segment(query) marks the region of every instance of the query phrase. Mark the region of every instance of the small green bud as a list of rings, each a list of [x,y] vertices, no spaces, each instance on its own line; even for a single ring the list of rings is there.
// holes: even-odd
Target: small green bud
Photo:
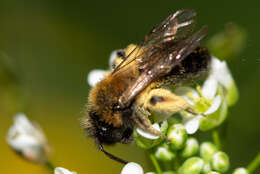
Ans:
[[[174,158],[175,158],[176,155],[172,152],[170,151],[168,145],[165,144],[165,145],[158,147],[155,152],[155,156],[158,160],[166,162],[170,161]]]
[[[199,174],[202,170],[204,165],[204,161],[201,158],[197,157],[194,157],[187,159],[179,169],[179,174]]]
[[[184,125],[180,124],[174,124],[173,126],[172,124],[168,131],[167,136],[170,141],[171,141],[171,145],[172,149],[176,150],[179,149],[183,148],[184,145],[187,138],[187,133],[185,128]]]
[[[205,162],[202,172],[203,173],[207,173],[211,171],[211,166],[209,162]]]
[[[184,146],[184,148],[181,155],[183,156],[181,157],[187,158],[197,154],[199,150],[199,145],[198,141],[194,138],[188,138]]]
[[[163,174],[178,174],[176,172],[170,171],[165,171],[167,172],[163,172]]]
[[[221,173],[214,171],[210,171],[205,174],[221,174]]]
[[[210,161],[213,155],[217,152],[217,148],[216,147],[213,143],[209,142],[205,142],[201,144],[200,149],[200,156],[206,161]]]
[[[146,133],[143,133],[142,135],[136,131],[134,131],[134,136],[136,145],[141,148],[144,149],[149,149],[154,147],[160,144],[163,140],[161,137],[153,135],[152,134],[151,136],[149,132],[147,136]],[[168,127],[168,125],[167,121],[165,121],[159,126],[158,124],[156,125],[162,134],[165,135],[167,131]]]
[[[229,167],[229,158],[226,153],[222,152],[218,152],[214,154],[211,161],[211,165],[213,169],[219,172],[222,172],[223,173],[227,171]]]
[[[237,168],[237,170],[236,168],[232,174],[249,174],[248,170],[245,168]]]

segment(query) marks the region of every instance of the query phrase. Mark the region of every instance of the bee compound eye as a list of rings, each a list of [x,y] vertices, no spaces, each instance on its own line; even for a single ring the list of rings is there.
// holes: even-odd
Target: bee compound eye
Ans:
[[[117,53],[117,56],[123,59],[127,58],[126,57],[125,52],[124,50],[119,50],[115,53]]]

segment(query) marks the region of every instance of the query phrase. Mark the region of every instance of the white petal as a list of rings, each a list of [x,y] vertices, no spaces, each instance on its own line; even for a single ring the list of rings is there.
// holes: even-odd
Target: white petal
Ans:
[[[54,171],[55,174],[74,174],[74,172],[72,172],[64,168],[60,167],[56,167]]]
[[[148,173],[144,173],[147,174],[156,174],[153,172],[146,172]]]
[[[217,111],[221,104],[221,97],[222,96],[218,95],[214,98],[213,102],[206,112],[203,114],[208,115],[209,115]]]
[[[202,90],[201,89],[203,97],[207,98],[208,99],[213,99],[217,91],[218,83],[214,76],[212,75],[210,75],[206,80],[203,85]]]
[[[212,62],[212,71],[214,72],[212,72],[215,77],[218,81],[220,83],[226,88],[228,89],[231,84],[233,80],[232,76],[225,61],[221,61],[218,59],[213,57]]]
[[[180,87],[176,89],[175,92],[177,94],[181,96],[184,96],[188,93],[192,93],[192,97],[195,98],[199,98],[200,97],[197,91],[194,89],[190,87]]]
[[[188,134],[193,134],[199,129],[199,125],[201,117],[202,116],[194,116],[194,118],[190,119],[185,121],[184,125],[186,130]]]
[[[143,169],[139,164],[132,162],[128,163],[124,166],[124,167],[121,172],[121,174],[143,174],[144,172],[143,173]]]
[[[117,55],[117,51],[119,50],[115,50],[111,52],[109,59],[109,65],[112,70],[112,66],[115,60],[118,56]]]
[[[33,146],[39,146],[42,144],[38,144],[40,143],[33,137],[25,135],[27,134],[22,134],[12,135],[8,133],[7,137],[6,140],[7,138],[7,143],[13,148],[17,151],[23,151],[23,149],[32,147]]]
[[[179,87],[181,88],[177,88],[174,92],[178,95],[181,96],[186,99],[189,104],[193,105],[195,103],[186,95],[189,93],[191,93],[193,98],[195,99],[200,97],[197,91],[194,89],[190,87]]]
[[[159,137],[159,136],[151,134],[150,132],[146,132],[145,130],[138,128],[136,130],[138,134],[148,139],[158,139]],[[160,131],[160,128],[158,123],[156,123],[152,125],[154,126],[153,127],[159,131]]]
[[[92,87],[96,85],[97,83],[103,79],[106,73],[106,71],[104,70],[96,69],[91,71],[89,72],[91,73],[89,73],[87,78],[88,84]]]
[[[47,140],[44,135],[40,127],[28,120],[24,113],[18,113],[14,118],[14,123],[9,129],[6,138],[7,143],[16,151],[21,152],[20,155],[30,161],[36,162],[39,163],[44,162],[48,159],[46,159],[49,147]]]

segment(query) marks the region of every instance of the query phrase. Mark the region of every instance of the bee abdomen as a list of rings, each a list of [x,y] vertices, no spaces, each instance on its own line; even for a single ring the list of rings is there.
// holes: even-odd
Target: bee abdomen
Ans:
[[[165,85],[176,85],[180,83],[192,81],[196,80],[199,78],[205,77],[208,73],[210,65],[211,60],[211,56],[207,48],[203,47],[197,47],[192,53],[182,60],[180,64],[176,66],[166,75],[162,78],[162,84]]]

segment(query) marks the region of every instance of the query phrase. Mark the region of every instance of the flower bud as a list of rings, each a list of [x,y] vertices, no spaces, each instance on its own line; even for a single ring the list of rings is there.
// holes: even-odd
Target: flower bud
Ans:
[[[197,154],[199,150],[199,145],[198,141],[194,138],[188,138],[184,146],[184,148],[182,152],[182,157],[187,158]]]
[[[214,171],[210,171],[205,174],[221,174],[221,173]]]
[[[209,162],[205,162],[202,172],[203,173],[207,173],[211,171],[211,166]]]
[[[171,141],[171,145],[170,143],[172,149],[177,150],[183,148],[184,145],[186,141],[187,137],[187,133],[185,127],[181,124],[174,124],[176,125],[172,125],[169,129],[167,135],[168,139]]]
[[[164,144],[164,145],[157,148],[155,152],[155,156],[158,160],[166,162],[170,161],[174,158],[175,158],[176,155],[172,152],[170,151],[168,145]]]
[[[179,169],[179,174],[199,174],[202,170],[204,165],[204,161],[201,158],[197,157],[194,157],[187,159]]]
[[[141,129],[137,128],[135,132],[134,131],[135,142],[138,147],[145,149],[149,149],[159,144],[163,141],[162,137],[160,137],[156,135],[154,135]],[[165,135],[167,131],[168,127],[168,125],[167,121],[165,121],[160,125],[157,123],[153,124],[153,127],[158,130],[163,134]]]
[[[210,161],[210,160],[215,153],[217,152],[217,148],[216,147],[213,143],[209,142],[205,142],[201,144],[200,149],[200,156],[206,161]]]
[[[9,146],[25,159],[32,162],[39,163],[46,163],[51,150],[48,142],[39,125],[34,122],[29,121],[25,115],[21,113],[20,113],[16,115],[14,119],[14,123],[10,128],[7,134],[6,139]]]
[[[222,152],[218,152],[214,154],[211,161],[211,165],[213,169],[214,170],[215,170],[219,172],[224,173],[228,170],[229,166],[229,158],[226,153]]]
[[[56,167],[54,171],[54,174],[76,174],[76,172],[72,172],[64,168],[60,167]]]
[[[244,168],[237,168],[237,170],[236,168],[232,174],[249,174],[248,170]]]
[[[143,174],[144,172],[143,173],[143,169],[139,164],[132,162],[130,162],[126,164],[123,168],[121,172],[121,174]]]
[[[170,171],[167,171],[163,172],[163,174],[178,174],[176,172]]]

